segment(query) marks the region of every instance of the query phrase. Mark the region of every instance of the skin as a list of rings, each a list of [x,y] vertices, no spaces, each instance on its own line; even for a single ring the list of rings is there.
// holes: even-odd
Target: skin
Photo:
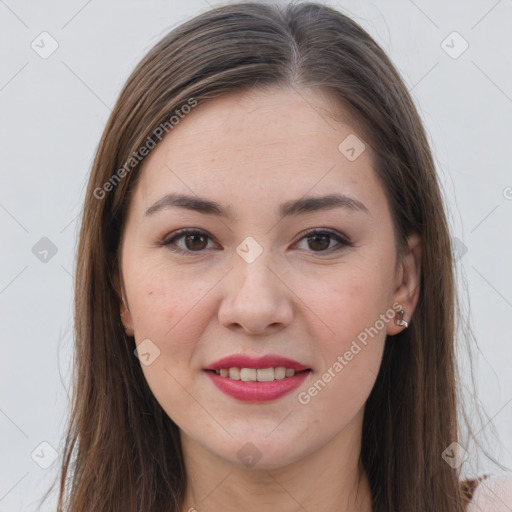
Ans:
[[[122,320],[137,344],[148,338],[161,352],[149,366],[141,365],[148,383],[159,403],[180,429],[188,482],[182,510],[213,511],[372,511],[368,479],[358,465],[364,407],[378,373],[386,337],[404,330],[391,319],[307,405],[298,402],[298,393],[307,390],[350,348],[353,341],[398,302],[409,321],[418,300],[419,239],[412,235],[398,266],[393,227],[387,199],[372,167],[374,157],[369,145],[355,161],[349,161],[337,148],[348,135],[358,133],[352,126],[324,114],[333,110],[333,99],[317,91],[285,89],[257,89],[228,95],[195,107],[145,159],[140,180],[131,201],[121,244],[121,275],[117,279]],[[221,393],[202,370],[221,357],[241,353],[253,355],[278,354],[306,364],[313,370],[300,388],[279,399],[265,403],[244,403]],[[284,201],[341,192],[363,203],[368,212],[339,208],[278,219],[278,207]],[[173,206],[145,216],[149,207],[170,191],[200,196],[230,207],[236,218],[230,220]],[[176,254],[160,243],[182,227],[206,231],[206,239],[183,237],[174,243],[188,254]],[[308,228],[331,228],[354,244],[334,252],[339,243],[333,236],[316,242],[301,233]],[[249,264],[235,250],[248,235],[255,239],[264,252]],[[236,453],[250,441],[261,458],[253,467],[246,466]]]

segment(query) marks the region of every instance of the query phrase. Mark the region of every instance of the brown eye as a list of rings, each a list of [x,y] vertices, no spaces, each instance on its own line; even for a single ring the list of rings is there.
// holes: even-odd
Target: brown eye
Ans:
[[[184,236],[185,244],[186,248],[190,250],[200,250],[206,247],[205,241],[208,238],[201,234],[191,234]]]
[[[181,230],[172,237],[162,242],[161,245],[168,247],[171,251],[180,253],[201,252],[207,248],[208,241],[210,238],[205,232],[197,230]],[[182,244],[176,243],[183,240]]]
[[[335,252],[349,246],[353,246],[353,244],[346,238],[342,235],[334,231],[322,229],[315,229],[305,232],[299,242],[305,239],[307,240],[307,249],[314,252],[321,253]],[[330,245],[333,240],[338,243],[333,246]]]
[[[208,247],[208,242],[212,238],[205,232],[200,230],[190,229],[185,229],[175,233],[172,237],[162,242],[161,245],[167,247],[173,252],[184,254],[197,253],[205,252]],[[336,232],[323,229],[314,229],[304,233],[299,242],[307,239],[307,249],[309,252],[322,253],[331,253],[353,245],[347,238]],[[333,241],[337,242],[334,246],[330,246]]]
[[[321,251],[329,248],[330,243],[331,239],[331,236],[327,234],[316,234],[308,237],[308,241],[309,247],[316,251],[318,250]]]

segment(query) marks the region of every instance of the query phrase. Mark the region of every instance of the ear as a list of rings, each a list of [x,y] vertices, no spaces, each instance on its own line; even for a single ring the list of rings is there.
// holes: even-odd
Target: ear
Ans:
[[[397,313],[400,309],[404,311],[403,319],[407,322],[410,322],[419,298],[421,270],[421,239],[418,234],[413,234],[408,237],[406,247],[396,275],[395,286],[395,290],[393,294],[393,308]],[[394,335],[402,331],[406,327],[397,325],[394,320],[387,324],[386,331],[388,335]]]
[[[134,336],[133,324],[131,314],[128,308],[127,302],[125,298],[126,296],[124,289],[123,281],[118,272],[116,272],[114,276],[114,282],[115,286],[119,299],[119,304],[121,320],[125,328],[126,334],[129,336]]]

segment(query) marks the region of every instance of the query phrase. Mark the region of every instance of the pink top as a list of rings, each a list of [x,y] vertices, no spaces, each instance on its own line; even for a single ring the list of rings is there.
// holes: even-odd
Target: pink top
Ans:
[[[512,512],[512,471],[502,475],[496,476],[485,475],[473,483],[477,488],[474,489],[473,496],[469,504],[467,505],[466,512]]]

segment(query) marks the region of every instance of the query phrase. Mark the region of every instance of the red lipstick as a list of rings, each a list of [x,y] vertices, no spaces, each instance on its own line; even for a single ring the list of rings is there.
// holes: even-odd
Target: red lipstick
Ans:
[[[241,354],[223,358],[211,364],[204,370],[218,389],[227,395],[238,400],[249,402],[262,402],[275,400],[291,392],[303,383],[312,370],[307,366],[294,360],[276,355],[268,355],[261,357],[251,357],[247,355]],[[264,369],[278,367],[295,370],[295,375],[266,382],[237,380],[224,376],[218,375],[215,370],[234,368]]]

